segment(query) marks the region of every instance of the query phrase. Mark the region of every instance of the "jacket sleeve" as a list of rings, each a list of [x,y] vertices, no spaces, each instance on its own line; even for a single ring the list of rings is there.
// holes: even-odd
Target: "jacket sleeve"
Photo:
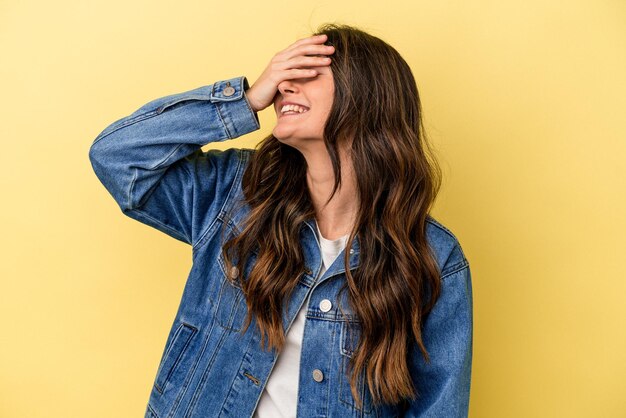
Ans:
[[[471,275],[468,262],[464,261],[460,266],[442,277],[442,292],[432,311],[426,319],[423,330],[423,340],[429,354],[430,362],[426,363],[416,345],[410,360],[412,377],[417,393],[417,398],[410,402],[404,418],[436,418],[459,418],[468,416],[471,374],[473,334],[473,309]]]
[[[104,129],[94,140],[89,151],[89,158],[96,175],[117,203],[125,215],[157,229],[179,240],[194,246],[217,217],[227,200],[242,167],[244,154],[240,149],[201,151],[204,144],[236,138],[260,128],[257,114],[252,110],[244,93],[249,87],[246,77],[241,76],[184,92],[163,97],[147,103],[130,115],[116,121]]]

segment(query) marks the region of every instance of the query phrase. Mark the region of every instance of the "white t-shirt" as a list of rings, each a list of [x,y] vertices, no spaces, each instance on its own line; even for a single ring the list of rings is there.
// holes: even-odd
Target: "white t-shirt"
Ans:
[[[306,313],[309,299],[307,298],[287,333],[285,344],[276,361],[253,417],[258,418],[296,418],[297,402],[299,378],[299,370],[301,349]],[[334,240],[329,240],[323,237],[318,226],[317,235],[320,242],[323,261],[320,276],[326,271],[346,245],[348,234]]]

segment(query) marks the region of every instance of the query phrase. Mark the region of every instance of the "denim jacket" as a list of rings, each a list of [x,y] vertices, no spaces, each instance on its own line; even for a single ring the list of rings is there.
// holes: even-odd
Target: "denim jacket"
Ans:
[[[247,309],[241,288],[227,280],[227,275],[237,276],[239,271],[227,271],[221,252],[221,230],[225,232],[224,240],[236,235],[249,210],[247,204],[227,217],[236,200],[243,198],[241,182],[245,168],[255,150],[243,148],[202,151],[202,145],[236,138],[259,129],[260,124],[244,93],[249,87],[247,77],[241,76],[150,101],[131,114],[112,123],[97,136],[90,147],[89,156],[95,174],[126,215],[190,245],[192,249],[192,264],[179,307],[167,339],[145,411],[145,417],[160,418],[252,417],[277,358],[276,350],[266,351],[260,348],[260,336],[254,319],[245,333],[241,333]],[[303,303],[310,294],[302,343],[298,388],[297,417],[466,417],[468,413],[472,354],[472,294],[469,264],[455,236],[430,216],[427,223],[427,236],[441,271],[442,293],[423,328],[423,339],[431,360],[427,364],[415,344],[409,351],[410,375],[419,396],[414,400],[394,405],[374,405],[361,374],[358,390],[365,403],[358,409],[345,372],[356,345],[355,338],[347,338],[348,327],[358,332],[359,324],[345,296],[337,296],[345,276],[343,250],[320,278],[322,261],[314,217],[303,223],[300,236],[307,269],[300,279],[283,317],[283,326],[286,333]],[[359,235],[344,251],[350,251],[350,270],[359,266]],[[252,254],[248,259],[243,277],[250,272],[258,254]],[[346,316],[337,309],[339,302]]]

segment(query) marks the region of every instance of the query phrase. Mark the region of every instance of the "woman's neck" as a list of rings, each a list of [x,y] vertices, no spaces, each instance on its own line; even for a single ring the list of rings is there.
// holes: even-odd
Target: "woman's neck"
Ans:
[[[336,239],[350,232],[354,224],[358,206],[357,207],[356,180],[352,168],[351,161],[342,153],[341,158],[341,186],[327,205],[323,206],[331,194],[334,184],[334,176],[331,162],[327,152],[323,152],[307,159],[307,184],[314,208],[316,212],[316,219],[322,236],[328,239]]]

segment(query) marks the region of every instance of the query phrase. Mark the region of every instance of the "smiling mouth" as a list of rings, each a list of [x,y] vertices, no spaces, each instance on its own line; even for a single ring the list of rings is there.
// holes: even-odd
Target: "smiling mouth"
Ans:
[[[300,113],[299,112],[289,113],[281,113],[279,117],[280,118],[294,116],[299,116],[303,114],[308,113],[308,111]]]

